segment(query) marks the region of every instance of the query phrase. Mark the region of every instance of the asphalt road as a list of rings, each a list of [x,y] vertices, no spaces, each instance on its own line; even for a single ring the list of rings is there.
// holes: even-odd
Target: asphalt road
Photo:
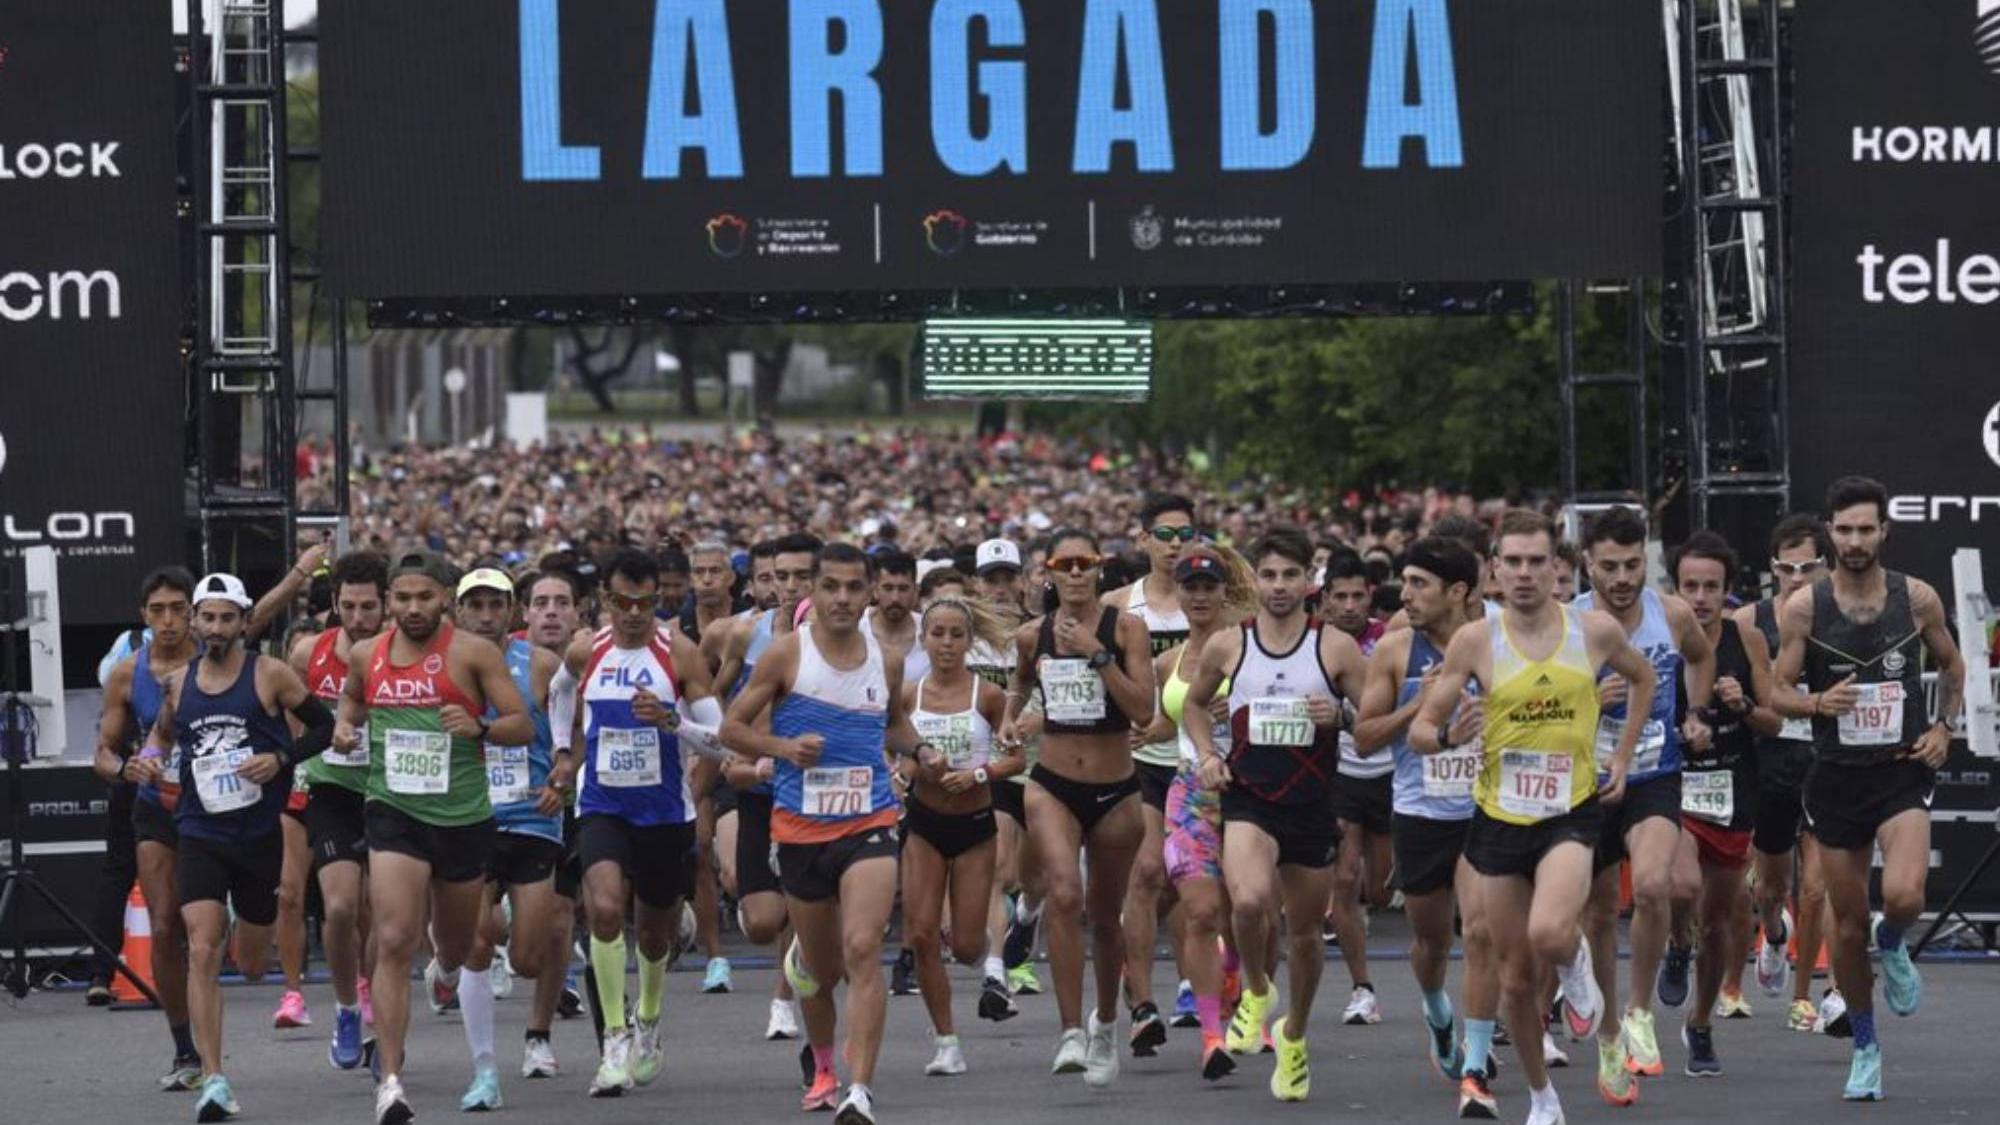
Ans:
[[[1328,963],[1312,1042],[1314,1090],[1304,1105],[1277,1104],[1268,1094],[1269,1056],[1247,1060],[1235,1076],[1211,1087],[1195,1071],[1196,1032],[1176,1030],[1158,1058],[1125,1061],[1122,1077],[1106,1092],[1047,1074],[1057,1025],[1049,996],[1023,997],[1021,1016],[998,1026],[973,1016],[976,980],[963,971],[953,976],[970,1074],[952,1079],[922,1076],[931,1049],[921,999],[892,997],[886,1045],[876,1084],[878,1116],[885,1124],[965,1121],[1001,1125],[1062,1121],[1183,1122],[1255,1115],[1258,1120],[1439,1121],[1455,1117],[1455,1091],[1435,1076],[1425,1058],[1417,991],[1395,949],[1402,940],[1400,919],[1377,924],[1373,972],[1386,1016],[1376,1027],[1335,1026],[1349,986],[1339,962]],[[1992,1036],[2000,1027],[2000,963],[1926,963],[1926,1008],[1910,1021],[1883,1015],[1887,1104],[1850,1106],[1838,1099],[1849,1057],[1846,1042],[1785,1031],[1779,1003],[1753,994],[1754,1019],[1718,1023],[1718,1046],[1728,1074],[1712,1081],[1686,1078],[1674,1014],[1659,1013],[1668,1074],[1645,1082],[1638,1107],[1614,1113],[1633,1122],[1895,1121],[1900,1124],[1992,1119],[1992,1097],[1982,1093]],[[517,1077],[528,988],[498,1004],[506,1119],[596,1125],[663,1121],[755,1123],[799,1120],[797,1045],[762,1041],[772,971],[739,967],[734,994],[703,996],[698,958],[669,979],[666,1071],[660,1083],[617,1100],[588,1100],[583,1093],[596,1057],[588,1018],[558,1023],[554,1045],[566,1071],[556,1080],[531,1082]],[[168,1062],[170,1043],[158,1014],[87,1009],[76,991],[59,991],[0,1006],[0,1123],[192,1121],[193,1095],[156,1093],[153,1080]],[[367,1071],[336,1072],[325,1061],[333,1001],[324,983],[309,988],[316,1027],[278,1033],[268,1023],[280,990],[265,983],[225,989],[227,1066],[247,1121],[355,1125],[369,1121],[372,1109]],[[451,1119],[470,1070],[458,1017],[416,1014],[406,1084],[421,1121]],[[1608,1120],[1615,1115],[1594,1092],[1590,1071],[1580,1066],[1555,1073],[1569,1120]],[[1502,1048],[1501,1120],[1523,1121],[1528,1100],[1510,1049]],[[1158,963],[1154,973],[1163,996],[1172,996],[1171,964]]]

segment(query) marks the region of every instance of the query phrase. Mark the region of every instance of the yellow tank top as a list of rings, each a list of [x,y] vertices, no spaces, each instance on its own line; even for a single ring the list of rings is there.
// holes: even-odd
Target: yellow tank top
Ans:
[[[1573,608],[1562,606],[1564,630],[1561,642],[1546,660],[1529,660],[1515,647],[1507,631],[1505,613],[1496,615],[1491,633],[1493,681],[1485,695],[1484,759],[1474,792],[1477,807],[1489,817],[1509,824],[1530,825],[1561,815],[1592,797],[1596,784],[1594,745],[1599,712],[1595,673],[1589,659],[1580,616]]]
[[[1161,689],[1161,705],[1163,713],[1176,727],[1180,726],[1187,695],[1191,688],[1191,682],[1182,678],[1181,671],[1187,649],[1182,645],[1176,656],[1175,666]],[[1231,687],[1230,678],[1225,676],[1217,690],[1217,698],[1227,698]]]

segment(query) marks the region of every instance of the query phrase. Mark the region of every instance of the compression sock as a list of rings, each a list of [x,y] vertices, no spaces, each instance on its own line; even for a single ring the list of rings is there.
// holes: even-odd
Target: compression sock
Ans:
[[[609,942],[593,937],[590,941],[590,960],[606,1031],[622,1030],[626,1024],[626,944],[625,937],[621,934]]]
[[[655,961],[647,959],[641,950],[638,967],[639,989],[636,1013],[638,1020],[653,1021],[660,1019],[666,971],[666,958]]]

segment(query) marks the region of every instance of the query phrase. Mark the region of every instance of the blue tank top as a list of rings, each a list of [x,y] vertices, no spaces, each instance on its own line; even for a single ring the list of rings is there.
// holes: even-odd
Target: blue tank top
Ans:
[[[143,746],[156,721],[163,702],[162,687],[150,670],[150,641],[136,650],[134,675],[129,694],[129,707],[138,726],[138,744]],[[155,805],[161,804],[161,797],[157,787],[150,783],[138,787],[137,799]],[[170,752],[162,768],[173,773],[178,773],[179,748],[177,744]]]
[[[1656,686],[1651,708],[1637,743],[1626,781],[1636,783],[1681,772],[1683,761],[1682,746],[1676,718],[1679,712],[1678,692],[1684,661],[1668,621],[1661,595],[1649,587],[1641,590],[1642,618],[1639,627],[1629,635],[1630,643],[1645,655],[1656,671]],[[1606,778],[1611,755],[1626,718],[1626,704],[1602,709],[1595,746],[1601,782]],[[1581,611],[1594,608],[1594,592],[1582,594],[1574,604]],[[1606,668],[1598,670],[1599,681],[1612,673]]]
[[[561,815],[545,816],[537,808],[539,791],[545,786],[554,761],[550,718],[534,697],[532,672],[534,647],[524,640],[509,640],[505,653],[508,669],[528,708],[535,733],[529,745],[506,747],[489,745],[484,748],[490,799],[499,831],[539,837],[561,843]],[[497,710],[489,706],[485,717],[489,720],[497,716]]]
[[[743,667],[737,680],[731,689],[731,698],[739,694],[748,683],[757,663],[772,643],[776,610],[765,610],[759,615],[743,658]],[[773,791],[771,782],[760,782],[743,791],[769,796]]]
[[[256,654],[246,654],[242,672],[226,691],[212,696],[201,689],[194,666],[186,675],[174,719],[175,740],[179,749],[181,790],[176,813],[178,830],[185,836],[221,842],[253,841],[275,831],[291,787],[291,769],[288,765],[261,787],[235,776],[234,769],[254,754],[286,749],[292,740],[284,717],[267,712],[255,691]]]
[[[618,648],[609,628],[597,633],[579,690],[584,723],[584,759],[578,801],[578,815],[614,815],[637,827],[689,823],[695,819],[696,805],[689,783],[689,755],[684,755],[677,736],[637,719],[631,702],[635,692],[645,689],[669,709],[678,709],[679,697],[669,634],[661,626],[643,649]]]
[[[1396,814],[1442,821],[1462,821],[1470,818],[1474,810],[1473,787],[1482,763],[1483,749],[1479,739],[1440,754],[1423,756],[1408,745],[1408,731],[1394,741],[1393,809]],[[1423,631],[1413,629],[1404,678],[1397,697],[1397,709],[1404,707],[1417,696],[1425,671],[1443,662],[1443,655]]]
[[[772,734],[783,739],[818,733],[824,741],[817,764],[808,770],[781,759],[776,763],[773,838],[781,843],[817,843],[896,822],[899,806],[891,786],[884,748],[888,708],[888,691],[881,648],[869,628],[860,629],[867,656],[855,669],[838,669],[823,658],[810,625],[799,629],[799,664],[794,684],[773,709]]]

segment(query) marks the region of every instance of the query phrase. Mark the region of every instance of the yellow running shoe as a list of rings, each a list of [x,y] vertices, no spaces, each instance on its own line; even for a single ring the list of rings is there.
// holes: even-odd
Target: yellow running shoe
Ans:
[[[1658,1046],[1652,1012],[1633,1009],[1625,1012],[1621,1030],[1628,1056],[1627,1067],[1635,1075],[1656,1077],[1663,1074],[1664,1069]]]
[[[1716,1016],[1726,1019],[1748,1019],[1754,1015],[1754,1011],[1740,991],[1736,992],[1723,991],[1719,995],[1715,1011]]]
[[[1307,1041],[1302,1037],[1296,1040],[1287,1037],[1282,1021],[1277,1028],[1277,1059],[1270,1083],[1273,1096],[1280,1101],[1299,1102],[1307,1099],[1310,1088],[1310,1075]]]
[[[1615,1107],[1631,1106],[1638,1098],[1638,1083],[1627,1068],[1628,1061],[1623,1034],[1608,1039],[1600,1038],[1598,1042],[1600,1061],[1597,1083],[1598,1090],[1607,1103]]]
[[[1269,1012],[1275,1000],[1275,988],[1267,984],[1267,990],[1261,994],[1246,990],[1243,994],[1228,1028],[1225,1045],[1232,1054],[1247,1054],[1260,1052]]]

